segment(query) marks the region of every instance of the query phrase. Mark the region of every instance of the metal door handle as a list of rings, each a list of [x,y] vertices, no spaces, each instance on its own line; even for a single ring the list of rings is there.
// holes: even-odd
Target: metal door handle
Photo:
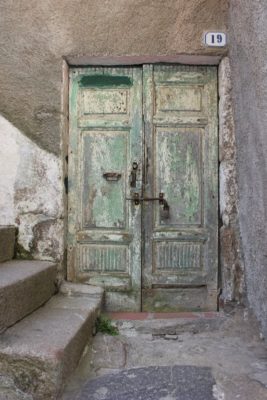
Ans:
[[[117,181],[121,178],[121,174],[120,173],[112,172],[105,172],[107,173],[103,173],[103,177],[108,181]]]

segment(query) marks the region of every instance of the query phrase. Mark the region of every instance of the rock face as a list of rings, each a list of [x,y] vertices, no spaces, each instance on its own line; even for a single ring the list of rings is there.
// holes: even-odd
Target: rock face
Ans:
[[[266,302],[267,280],[267,254],[266,250],[267,236],[266,223],[267,211],[267,169],[266,165],[267,143],[267,77],[266,72],[267,34],[267,5],[265,0],[247,0],[245,8],[242,0],[231,1],[229,26],[230,48],[230,60],[232,71],[233,92],[237,153],[237,172],[240,202],[239,207],[239,219],[245,265],[247,294],[249,303],[262,323],[265,336],[267,336],[267,307]]]
[[[22,392],[21,390],[17,388],[15,383],[13,379],[9,377],[3,376],[5,375],[0,375],[0,387],[1,399],[6,400],[33,400],[33,397]]]

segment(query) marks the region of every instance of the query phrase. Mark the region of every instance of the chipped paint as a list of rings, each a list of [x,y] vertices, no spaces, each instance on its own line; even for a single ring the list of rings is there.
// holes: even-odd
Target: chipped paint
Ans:
[[[158,185],[164,193],[172,211],[172,223],[201,223],[201,160],[199,156],[199,129],[192,128],[186,129],[176,129],[158,130],[156,136],[157,153],[156,168],[159,180]]]

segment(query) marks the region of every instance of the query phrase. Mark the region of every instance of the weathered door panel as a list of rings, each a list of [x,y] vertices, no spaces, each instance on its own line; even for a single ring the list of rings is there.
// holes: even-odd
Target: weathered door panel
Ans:
[[[142,152],[142,68],[87,68],[71,70],[70,83],[70,117],[69,174],[69,241],[68,274],[69,279],[106,287],[106,308],[114,309],[140,310],[141,304],[141,209],[125,199],[131,196],[129,181],[134,161],[138,164],[136,186],[134,190],[141,190]]]
[[[217,306],[217,185],[217,112],[216,67],[168,66],[152,66],[146,65],[141,68],[87,68],[71,70],[70,83],[69,215],[68,279],[106,287],[106,309],[115,310],[176,311],[183,310],[214,310]],[[163,193],[164,201],[143,201],[148,198],[157,198]],[[140,205],[133,202],[134,193],[141,198]]]
[[[143,213],[143,234],[145,238],[143,254],[142,287],[142,298],[143,310],[150,311],[205,310],[214,310],[217,306],[217,200],[217,150],[217,96],[216,67],[160,66],[144,66],[143,78],[144,86],[144,121],[145,141],[147,158],[146,162],[144,197],[156,197],[161,191],[169,206],[169,215],[166,215],[158,202],[145,202]]]

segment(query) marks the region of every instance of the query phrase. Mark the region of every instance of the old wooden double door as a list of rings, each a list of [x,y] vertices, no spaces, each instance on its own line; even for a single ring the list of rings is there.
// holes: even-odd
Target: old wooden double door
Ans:
[[[217,220],[217,162],[217,67],[166,65],[145,65],[134,67],[93,67],[70,70],[70,108],[68,230],[68,279],[105,287],[105,303],[108,310],[156,311],[215,310],[217,306]]]

